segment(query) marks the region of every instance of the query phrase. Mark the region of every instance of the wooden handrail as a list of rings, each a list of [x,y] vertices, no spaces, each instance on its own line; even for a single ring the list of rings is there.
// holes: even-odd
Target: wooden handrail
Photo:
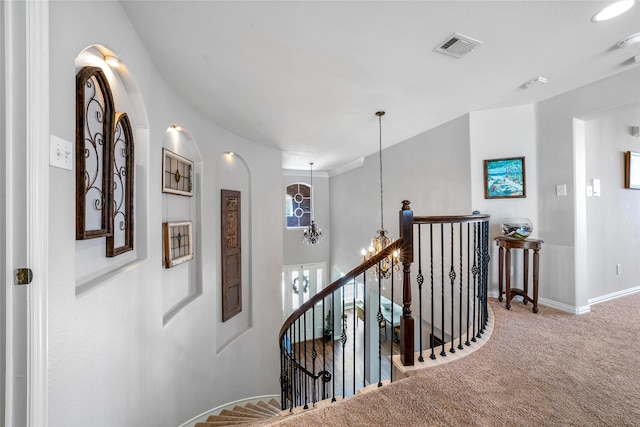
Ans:
[[[416,224],[453,223],[480,222],[489,219],[490,215],[486,214],[475,214],[471,215],[465,215],[443,216],[413,216],[413,223]]]
[[[291,325],[307,311],[312,308],[318,303],[348,282],[380,262],[385,258],[392,254],[396,250],[401,250],[403,243],[403,239],[399,238],[370,259],[365,261],[342,277],[338,279],[320,291],[305,302],[286,319],[279,333],[280,349],[284,352],[284,336]]]

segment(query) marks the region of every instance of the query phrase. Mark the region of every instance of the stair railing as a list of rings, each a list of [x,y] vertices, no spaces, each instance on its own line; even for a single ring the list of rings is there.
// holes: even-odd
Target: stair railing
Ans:
[[[424,362],[423,350],[431,349],[430,359],[436,359],[435,347],[442,346],[440,357],[446,357],[446,346],[454,354],[456,338],[460,351],[483,335],[488,320],[487,293],[488,263],[488,215],[414,217],[406,199],[400,212],[400,238],[386,248],[310,298],[285,320],[279,335],[281,358],[281,409],[306,408],[329,397],[334,402],[338,396],[346,397],[371,384],[381,386],[384,380],[394,381],[393,357],[399,353],[399,359],[403,366],[413,366],[416,353],[420,362]],[[385,281],[381,276],[380,269],[369,271],[390,256],[393,268],[397,268],[393,251],[399,251],[399,261],[402,265],[401,298],[395,296],[395,274]],[[414,251],[418,255],[417,288],[418,292],[417,337],[412,312],[411,265],[414,261]],[[429,264],[428,295],[424,296],[423,257]],[[354,291],[348,300],[343,289],[349,283],[355,291],[361,285],[364,294],[358,296]],[[373,276],[372,284],[367,284],[367,275]],[[383,283],[389,283],[391,288],[385,290]],[[390,347],[382,349],[384,339]],[[428,237],[422,238],[423,226]],[[383,298],[389,306],[383,309]],[[423,304],[426,297],[431,304]]]

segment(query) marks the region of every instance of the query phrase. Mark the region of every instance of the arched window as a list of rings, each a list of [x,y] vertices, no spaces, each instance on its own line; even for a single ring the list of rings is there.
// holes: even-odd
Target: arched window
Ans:
[[[296,228],[307,227],[311,221],[311,187],[302,183],[298,183],[287,186],[285,200],[286,206],[285,211],[287,228]]]

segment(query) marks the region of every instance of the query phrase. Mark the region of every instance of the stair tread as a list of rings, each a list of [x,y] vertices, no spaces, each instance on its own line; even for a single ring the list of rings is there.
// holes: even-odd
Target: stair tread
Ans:
[[[248,415],[253,416],[256,418],[266,418],[270,416],[270,414],[265,414],[264,412],[256,410],[249,408],[245,405],[246,406],[235,406],[233,409],[234,412],[237,412]]]
[[[232,421],[241,421],[254,420],[255,418],[238,415],[234,413],[222,413],[218,415],[210,415],[207,419],[207,421],[223,420]]]
[[[275,409],[270,405],[266,404],[264,404],[269,406],[265,407],[259,404],[263,401],[259,401],[257,404],[249,403],[246,404],[245,407],[268,415],[272,415],[280,411],[278,410],[280,409]]]
[[[236,411],[234,407],[234,410],[231,410],[225,409],[220,412],[220,416],[221,415],[240,418],[248,418],[252,419],[257,418],[263,418],[259,415],[253,414],[240,411]]]
[[[267,402],[266,403],[278,409],[278,411],[281,410],[281,403],[275,399],[272,398]]]
[[[248,425],[253,423],[253,421],[245,419],[243,420],[214,419],[216,420],[210,420],[203,422],[196,423],[195,427],[206,427],[232,425]]]

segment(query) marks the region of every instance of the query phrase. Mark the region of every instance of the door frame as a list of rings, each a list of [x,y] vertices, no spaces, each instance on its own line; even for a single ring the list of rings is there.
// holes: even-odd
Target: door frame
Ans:
[[[15,396],[10,392],[5,393],[5,421],[9,426],[17,419],[26,420],[26,426],[46,426],[48,419],[48,363],[47,359],[48,347],[47,303],[48,265],[49,166],[48,162],[49,138],[49,0],[26,0],[22,2],[4,2],[3,16],[5,69],[3,82],[5,94],[4,119],[4,134],[6,142],[5,177],[13,176],[17,168],[24,168],[25,174],[24,186],[11,185],[9,178],[5,182],[6,200],[25,200],[16,210],[24,214],[26,230],[14,230],[16,206],[9,210],[10,201],[6,203],[4,221],[6,242],[4,257],[7,323],[5,333],[6,369],[5,390],[13,390],[15,376],[23,374],[17,371],[15,358],[26,357],[26,396]],[[34,271],[32,283],[23,291],[14,284],[14,268],[27,267]],[[12,342],[20,336],[26,336],[26,354],[12,347]],[[21,254],[15,257],[11,250],[18,241],[26,243],[26,257]],[[14,305],[14,294],[26,292],[26,305]],[[12,76],[24,76],[24,86],[17,84],[18,90],[14,88]],[[19,188],[23,188],[25,198],[15,198]],[[26,318],[26,322],[13,322],[17,315]],[[26,105],[24,110],[10,108],[14,105]],[[21,158],[27,159],[23,163],[14,161]],[[27,414],[19,414],[25,409]]]

